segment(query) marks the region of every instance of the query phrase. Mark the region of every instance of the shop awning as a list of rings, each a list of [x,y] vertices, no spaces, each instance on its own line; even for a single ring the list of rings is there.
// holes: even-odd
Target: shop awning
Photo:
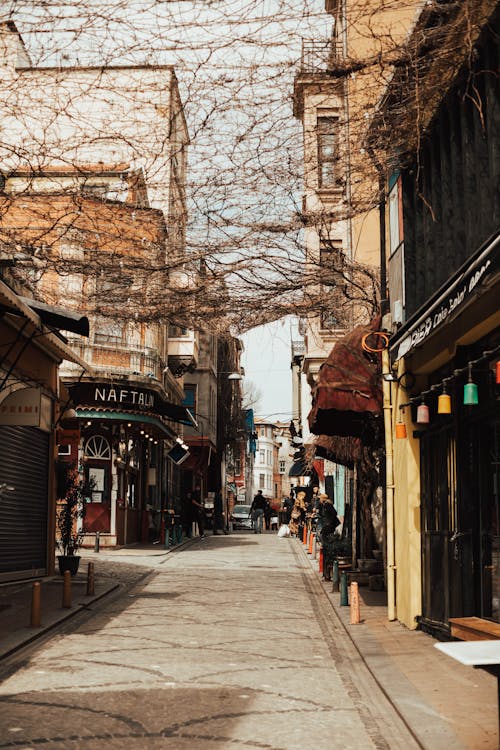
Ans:
[[[36,312],[44,324],[50,327],[79,334],[88,337],[89,335],[89,322],[87,317],[79,313],[46,304],[34,299],[23,297],[18,297],[22,302]]]
[[[158,418],[144,414],[136,414],[128,412],[120,412],[104,409],[84,409],[78,408],[76,411],[78,419],[99,420],[105,420],[125,422],[131,422],[151,425],[157,428],[165,438],[171,439],[176,437],[176,434]]]
[[[353,437],[341,437],[322,435],[318,435],[311,444],[310,442],[306,447],[306,453],[312,459],[316,456],[353,469],[354,465],[361,457],[361,439]]]
[[[88,379],[73,383],[66,383],[67,388],[71,395],[74,406],[83,409],[97,409],[101,406],[111,412],[120,411],[126,413],[142,415],[149,415],[154,418],[161,418],[190,426],[198,427],[196,421],[187,407],[167,401],[163,391],[158,387],[151,387],[143,382],[124,377],[111,380]]]
[[[308,418],[311,431],[317,435],[322,435],[360,438],[366,443],[377,441],[382,419],[382,394],[379,355],[365,352],[361,344],[364,335],[379,330],[380,320],[376,319],[368,326],[358,326],[336,343],[327,359],[320,368],[317,385],[313,388],[313,405]]]

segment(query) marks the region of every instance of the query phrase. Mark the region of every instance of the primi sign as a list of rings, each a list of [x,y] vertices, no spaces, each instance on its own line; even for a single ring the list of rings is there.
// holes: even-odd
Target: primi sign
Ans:
[[[50,398],[43,394],[39,388],[23,388],[10,393],[4,400],[0,402],[0,424],[14,426],[29,426],[36,427],[48,432],[51,428],[52,416],[52,402]]]

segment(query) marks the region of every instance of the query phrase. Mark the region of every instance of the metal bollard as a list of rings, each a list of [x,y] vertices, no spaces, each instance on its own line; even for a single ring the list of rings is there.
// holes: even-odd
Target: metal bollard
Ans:
[[[94,595],[95,591],[94,567],[94,562],[88,562],[87,581],[87,586],[86,595],[91,596],[89,595]]]
[[[350,592],[351,596],[350,609],[350,624],[360,624],[360,609],[359,594],[358,583],[353,581],[350,586],[351,591]]]
[[[32,588],[31,611],[30,627],[35,628],[41,626],[41,586],[40,582],[33,582]]]
[[[334,560],[333,566],[332,579],[332,592],[336,592],[339,591],[339,571],[338,560]]]
[[[94,552],[98,553],[100,550],[100,532],[97,531],[95,535],[95,541],[94,548]]]
[[[181,544],[183,540],[183,529],[181,524],[178,524],[177,527],[177,544]]]
[[[64,572],[63,587],[62,608],[71,608],[72,604],[71,597],[71,574],[68,570]]]
[[[347,572],[343,571],[340,577],[340,606],[348,606],[348,597],[347,576]]]

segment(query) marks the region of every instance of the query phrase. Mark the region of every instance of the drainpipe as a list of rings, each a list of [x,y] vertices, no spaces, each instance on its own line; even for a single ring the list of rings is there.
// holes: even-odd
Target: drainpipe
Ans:
[[[394,533],[394,472],[392,426],[391,383],[382,379],[386,462],[386,546],[387,568],[387,595],[388,621],[396,620],[395,581],[395,556]],[[382,372],[390,372],[389,354],[387,348],[382,353]]]

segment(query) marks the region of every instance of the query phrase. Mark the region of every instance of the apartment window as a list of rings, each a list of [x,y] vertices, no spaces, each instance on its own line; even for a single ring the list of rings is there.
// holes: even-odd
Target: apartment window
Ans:
[[[179,326],[170,324],[168,327],[168,338],[183,338],[189,336],[189,329],[184,327]]]
[[[265,475],[263,474],[259,474],[259,488],[261,489],[265,489]]]
[[[335,186],[336,180],[336,171],[335,166],[337,159],[337,141],[336,132],[338,128],[338,117],[317,117],[317,124],[318,167],[318,180],[320,188],[327,188]]]
[[[187,407],[194,417],[196,414],[197,399],[196,398],[197,393],[197,389],[196,385],[192,384],[184,384],[184,394],[183,405]]]
[[[270,450],[267,450],[267,463],[268,465],[272,465],[272,454]]]
[[[280,459],[279,462],[279,472],[280,474],[284,474],[286,469],[286,462],[284,459]]]
[[[264,464],[265,462],[265,451],[266,450],[263,449],[259,450],[259,459],[261,464]]]
[[[108,345],[121,344],[123,336],[123,323],[108,319],[102,318],[96,320],[95,324],[94,343],[97,344],[106,344]]]
[[[272,478],[269,474],[267,477],[267,489],[270,490],[272,489]]]

